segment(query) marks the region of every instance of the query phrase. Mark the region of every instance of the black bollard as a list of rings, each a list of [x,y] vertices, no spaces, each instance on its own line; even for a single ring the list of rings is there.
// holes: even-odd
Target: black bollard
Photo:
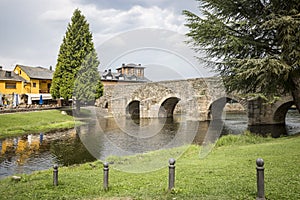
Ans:
[[[55,164],[53,167],[53,185],[56,186],[58,185],[58,165]]]
[[[109,171],[109,164],[105,162],[103,165],[103,186],[104,190],[108,190],[108,185]]]
[[[169,158],[169,185],[168,189],[171,190],[175,187],[175,159],[171,158],[170,160]]]
[[[259,158],[256,160],[257,168],[256,166],[257,172],[257,196],[256,200],[265,200],[264,189],[264,163],[263,159]]]
[[[40,145],[43,141],[43,133],[40,133]]]

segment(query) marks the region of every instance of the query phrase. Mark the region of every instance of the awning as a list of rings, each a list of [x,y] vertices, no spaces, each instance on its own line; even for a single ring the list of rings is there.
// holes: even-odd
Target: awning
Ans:
[[[32,104],[32,101],[37,100],[39,101],[41,97],[42,94],[42,99],[45,100],[51,100],[52,98],[51,94],[46,93],[40,94],[31,94],[27,93],[26,95],[28,96],[28,104]]]

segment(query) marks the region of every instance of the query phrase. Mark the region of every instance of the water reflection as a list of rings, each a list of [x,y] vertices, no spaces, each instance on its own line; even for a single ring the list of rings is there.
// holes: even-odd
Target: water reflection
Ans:
[[[274,125],[254,126],[249,126],[248,128],[251,132],[263,135],[270,135],[275,138],[285,135],[293,135],[299,133],[300,133],[300,115],[298,111],[296,110],[290,110],[287,112],[286,119],[286,124],[278,125]]]
[[[1,152],[0,157],[0,178],[10,175],[18,173],[30,173],[37,170],[41,170],[51,168],[55,164],[64,165],[64,166],[96,160],[86,149],[82,143],[74,130],[70,131],[52,134],[42,135],[27,135],[22,137],[10,138],[5,139],[0,141],[0,148]]]
[[[179,122],[180,118],[146,119],[136,120],[128,119],[124,117],[117,120],[113,118],[100,118],[87,125],[79,127],[78,129],[82,141],[90,152],[93,155],[99,159],[104,160],[107,156],[114,155],[122,156],[123,155],[129,155],[174,147],[192,143],[198,131],[198,123],[189,124],[188,122]]]
[[[95,160],[95,158],[103,160],[107,157],[113,155],[121,156],[168,148],[192,143],[200,145],[207,142],[216,140],[220,135],[233,134],[239,134],[247,129],[247,118],[246,114],[238,113],[226,113],[226,121],[215,121],[216,126],[212,126],[211,122],[205,122],[189,121],[185,120],[183,116],[174,116],[174,118],[133,120],[124,118],[115,119],[102,117],[95,119],[88,119],[88,125],[78,127],[74,130],[69,131],[43,135],[29,135],[21,137],[11,138],[0,140],[0,178],[17,173],[30,173],[37,170],[41,170],[51,168],[54,164],[65,165],[69,165],[91,161]],[[260,126],[256,130],[260,133],[271,133],[275,138],[279,135],[290,135],[300,133],[300,114],[296,111],[290,110],[286,117],[286,126]],[[214,134],[206,135],[209,128]],[[218,126],[223,126],[222,132],[219,132]]]

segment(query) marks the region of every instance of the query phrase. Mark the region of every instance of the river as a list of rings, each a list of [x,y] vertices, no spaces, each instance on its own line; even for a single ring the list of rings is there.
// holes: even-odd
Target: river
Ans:
[[[14,174],[29,173],[39,170],[49,169],[55,164],[62,166],[66,166],[93,161],[97,159],[104,160],[111,155],[116,155],[121,156],[174,147],[192,143],[198,144],[217,139],[220,135],[233,134],[239,134],[247,129],[247,116],[242,113],[227,113],[223,124],[218,123],[214,124],[207,122],[195,122],[187,121],[181,116],[176,116],[170,119],[158,119],[134,120],[123,118],[119,118],[116,120],[112,118],[103,118],[96,120],[89,120],[89,125],[83,126],[67,131],[48,134],[28,135],[22,137],[8,138],[0,140],[0,179]],[[291,135],[300,133],[300,116],[296,110],[291,110],[287,113],[285,126],[269,126],[249,127],[254,131],[269,133],[274,137],[281,135]],[[208,130],[215,133],[208,137]]]

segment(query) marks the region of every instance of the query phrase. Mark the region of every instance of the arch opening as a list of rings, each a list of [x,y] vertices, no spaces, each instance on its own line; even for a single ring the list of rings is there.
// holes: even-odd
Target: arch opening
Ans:
[[[135,100],[135,101],[130,102],[126,108],[126,116],[131,118],[134,119],[139,119],[140,117],[140,101]]]
[[[294,104],[294,102],[292,101],[288,101],[290,102],[287,102],[278,107],[274,113],[273,119],[276,124],[283,124],[287,123],[285,121],[287,113],[289,110]]]
[[[173,117],[174,111],[175,108],[177,104],[180,100],[179,98],[175,97],[171,97],[167,99],[161,104],[158,114],[158,117],[161,118],[169,118]]]
[[[298,125],[299,121],[294,122],[290,120],[288,120],[288,116],[294,116],[292,119],[296,117],[294,115],[299,116],[298,112],[294,109],[296,109],[294,102],[295,101],[287,101],[278,106],[276,110],[273,113],[272,123],[270,124],[258,125],[254,125],[248,126],[248,128],[251,132],[263,135],[268,135],[270,134],[274,139],[283,135],[287,135],[291,134],[298,133],[299,127]]]
[[[245,109],[243,105],[236,100],[232,98],[227,97],[223,97],[214,101],[210,106],[208,111],[208,115],[207,119],[209,120],[213,120],[222,119],[223,113],[224,111],[229,112],[235,112],[233,113],[240,112],[245,112]]]
[[[106,109],[108,109],[108,102],[105,102],[104,107]]]

